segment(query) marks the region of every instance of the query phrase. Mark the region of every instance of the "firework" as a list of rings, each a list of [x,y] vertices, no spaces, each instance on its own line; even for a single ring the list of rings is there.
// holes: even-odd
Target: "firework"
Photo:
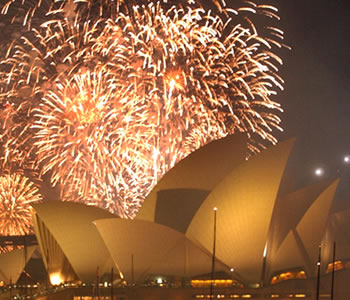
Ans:
[[[47,13],[40,23],[37,10],[44,8],[40,1],[22,1],[27,7],[25,18],[31,29],[23,34],[21,41],[11,46],[1,64],[4,71],[0,75],[0,95],[12,110],[9,119],[14,119],[22,138],[13,135],[7,140],[21,148],[26,160],[32,161],[41,174],[50,174],[51,184],[60,186],[62,200],[79,201],[100,206],[124,217],[133,217],[145,197],[160,177],[180,160],[196,149],[211,141],[236,132],[244,132],[251,138],[250,149],[254,153],[264,146],[260,140],[277,143],[272,130],[280,129],[278,113],[282,107],[272,99],[284,83],[277,73],[281,61],[272,49],[281,46],[282,31],[270,26],[268,36],[263,38],[247,16],[251,13],[264,14],[270,17],[277,17],[274,7],[252,4],[234,10],[214,1],[211,10],[197,1],[182,2],[120,1],[55,1],[55,7],[47,4]],[[3,12],[12,7],[9,2],[3,7]]]
[[[33,233],[32,226],[32,218],[30,204],[41,200],[38,188],[25,176],[18,174],[12,174],[10,175],[2,175],[0,178],[0,219],[2,231],[2,235],[23,235]]]
[[[121,216],[125,216],[139,205],[133,204],[133,197],[141,192],[145,185],[141,181],[148,177],[144,173],[152,169],[149,157],[153,147],[146,140],[154,138],[155,130],[151,125],[142,124],[141,119],[148,120],[147,112],[137,95],[108,80],[109,75],[102,71],[96,74],[88,72],[75,76],[69,81],[57,83],[57,87],[45,95],[39,109],[36,110],[34,127],[37,131],[34,144],[37,148],[37,159],[43,164],[42,173],[52,171],[52,182],[55,186],[58,182],[62,188],[62,199],[78,201],[83,197],[85,203],[103,206],[117,213]],[[120,201],[113,203],[119,197]]]

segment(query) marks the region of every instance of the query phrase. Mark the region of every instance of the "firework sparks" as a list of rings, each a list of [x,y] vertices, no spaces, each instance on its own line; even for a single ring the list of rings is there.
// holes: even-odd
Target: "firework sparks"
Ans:
[[[39,130],[36,134],[37,159],[43,164],[42,173],[52,171],[52,184],[61,183],[63,199],[78,201],[84,196],[85,203],[99,205],[112,210],[122,216],[128,215],[124,211],[130,211],[135,208],[133,204],[133,196],[142,192],[142,179],[148,178],[143,173],[151,169],[149,155],[152,151],[150,144],[145,142],[156,134],[153,127],[143,124],[138,120],[143,119],[147,122],[147,113],[137,95],[125,90],[108,80],[108,73],[101,72],[96,74],[87,72],[81,75],[75,75],[72,80],[57,84],[57,88],[46,95],[35,115],[36,122],[33,127]],[[125,201],[113,203],[118,196]]]
[[[196,2],[184,1],[180,4],[148,1],[141,2],[107,1],[56,1],[54,8],[51,4],[41,23],[37,21],[37,10],[45,7],[39,1],[22,1],[28,7],[24,18],[31,29],[23,35],[21,42],[12,45],[1,63],[5,71],[0,74],[0,97],[11,105],[2,110],[11,122],[14,118],[23,138],[19,139],[13,134],[9,140],[12,144],[21,145],[26,159],[34,162],[41,175],[47,173],[51,175],[51,184],[60,186],[62,200],[79,201],[100,206],[124,217],[134,217],[144,198],[160,177],[180,160],[196,149],[211,141],[236,132],[244,132],[251,138],[250,151],[255,152],[263,147],[259,140],[277,143],[272,130],[281,129],[278,113],[281,109],[280,104],[272,100],[278,89],[282,89],[283,81],[278,75],[278,65],[282,63],[272,49],[282,46],[283,33],[278,29],[269,26],[270,35],[264,38],[245,14],[258,13],[277,18],[275,9],[271,6],[250,4],[235,10],[214,1],[216,9],[210,10]],[[13,2],[20,6],[18,1],[10,1],[3,7],[3,13],[10,9]]]
[[[9,175],[2,175],[0,178],[0,219],[2,231],[2,235],[23,235],[33,233],[32,224],[32,216],[30,206],[30,204],[41,200],[38,188],[25,176],[18,174],[13,174]]]

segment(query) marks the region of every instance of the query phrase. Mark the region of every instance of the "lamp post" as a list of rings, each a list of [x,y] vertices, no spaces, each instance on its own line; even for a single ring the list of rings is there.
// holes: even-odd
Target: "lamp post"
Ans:
[[[114,275],[114,270],[112,266],[111,273],[111,291],[110,289],[111,295],[111,300],[113,300],[113,295],[114,297],[113,292],[114,292],[113,289]]]
[[[333,254],[332,269],[332,273],[331,290],[331,300],[335,299],[334,298],[334,283],[335,267],[335,262],[336,248],[336,244],[334,241],[333,246]]]
[[[215,265],[216,247],[216,223],[217,213],[217,209],[215,206],[214,211],[214,227],[213,240],[212,263],[211,272],[210,289],[210,298],[213,298],[213,285],[215,269]]]
[[[319,300],[320,280],[320,274],[321,258],[321,244],[319,247],[319,252],[317,266],[317,277],[316,294],[316,300]]]

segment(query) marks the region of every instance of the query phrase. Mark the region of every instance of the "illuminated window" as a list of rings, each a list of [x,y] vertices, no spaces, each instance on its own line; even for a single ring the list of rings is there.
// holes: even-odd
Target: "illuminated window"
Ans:
[[[300,271],[296,274],[296,278],[301,279],[306,279],[306,275],[305,271]]]
[[[339,260],[334,262],[334,270],[336,271],[340,270],[344,268],[344,265],[342,261]],[[326,273],[332,272],[333,270],[333,263],[329,263],[327,267]]]
[[[275,284],[280,282],[292,279],[306,279],[306,275],[305,271],[301,270],[302,271],[292,271],[281,273],[275,276],[271,279],[271,284]]]
[[[323,298],[330,298],[331,296],[331,294],[320,294],[320,297]]]
[[[212,283],[214,287],[224,288],[226,287],[230,287],[234,285],[239,285],[239,283],[237,281],[229,279],[216,279],[212,281],[210,280],[191,280],[191,286],[197,288],[210,287]]]

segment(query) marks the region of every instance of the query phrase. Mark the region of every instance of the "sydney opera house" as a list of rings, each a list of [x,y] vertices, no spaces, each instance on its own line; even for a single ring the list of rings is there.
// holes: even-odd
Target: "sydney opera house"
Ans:
[[[243,136],[235,135],[213,142],[196,151],[179,163],[164,176],[148,196],[135,219],[122,219],[99,208],[71,202],[48,201],[33,205],[33,219],[37,244],[25,250],[21,249],[0,255],[1,268],[0,279],[5,286],[17,281],[26,263],[34,253],[39,253],[47,274],[45,286],[52,286],[50,295],[38,295],[35,299],[179,299],[233,298],[322,299],[347,299],[350,293],[347,281],[350,277],[349,240],[347,229],[349,211],[332,213],[331,209],[339,179],[322,181],[296,190],[290,187],[284,176],[286,166],[294,141],[290,140],[277,144],[246,160],[246,141]]]

